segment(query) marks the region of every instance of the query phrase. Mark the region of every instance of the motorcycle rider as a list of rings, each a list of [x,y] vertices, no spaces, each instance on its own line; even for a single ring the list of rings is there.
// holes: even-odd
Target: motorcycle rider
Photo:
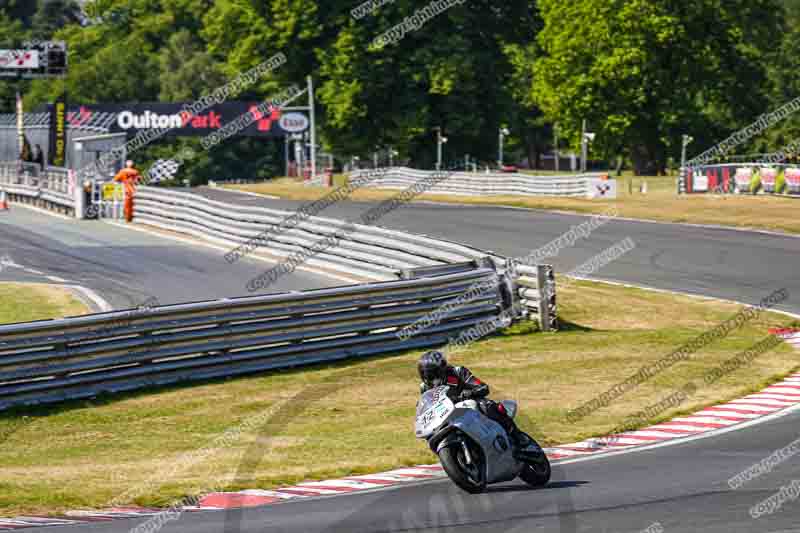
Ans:
[[[432,388],[445,385],[449,387],[448,396],[454,403],[470,399],[476,401],[481,412],[489,418],[500,424],[509,436],[516,454],[528,445],[527,436],[519,430],[512,418],[508,415],[503,405],[488,399],[489,391],[489,386],[474,376],[468,368],[449,365],[445,356],[441,351],[429,351],[422,355],[417,364],[418,372],[421,379],[420,392],[424,393]]]

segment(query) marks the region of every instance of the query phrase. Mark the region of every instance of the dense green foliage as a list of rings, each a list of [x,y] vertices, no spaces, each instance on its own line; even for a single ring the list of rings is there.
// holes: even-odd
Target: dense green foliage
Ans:
[[[414,166],[431,167],[435,157],[434,127],[441,126],[450,140],[444,149],[448,161],[461,160],[465,154],[489,164],[496,159],[498,128],[508,126],[507,160],[538,162],[541,154],[552,150],[553,124],[558,124],[563,149],[578,149],[582,120],[598,135],[592,149],[593,159],[630,160],[638,173],[661,172],[680,155],[680,136],[687,132],[696,138],[689,155],[697,154],[768,112],[800,95],[800,23],[799,0],[569,0],[465,0],[406,33],[399,42],[378,48],[372,41],[428,3],[398,0],[357,21],[350,13],[360,0],[87,0],[82,7],[70,0],[0,0],[0,47],[14,46],[26,39],[64,38],[70,45],[70,75],[64,80],[0,81],[0,112],[12,112],[14,91],[24,90],[28,109],[52,100],[65,89],[73,103],[147,101],[181,101],[198,97],[280,51],[289,62],[235,98],[265,98],[312,75],[316,84],[322,147],[345,161],[355,154],[368,161],[372,152],[392,147]],[[184,170],[200,181],[210,179],[265,177],[281,173],[282,142],[237,139],[189,161]],[[794,115],[736,150],[775,150],[800,135]],[[195,139],[163,140],[135,157],[145,161],[167,156],[183,146],[199,147]]]

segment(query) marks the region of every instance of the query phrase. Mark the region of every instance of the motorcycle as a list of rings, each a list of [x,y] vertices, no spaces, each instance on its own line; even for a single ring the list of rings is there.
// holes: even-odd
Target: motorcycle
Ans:
[[[452,481],[462,489],[470,493],[480,493],[485,491],[488,484],[510,481],[518,477],[532,487],[540,487],[548,484],[551,474],[551,468],[547,456],[537,442],[527,434],[528,444],[514,455],[511,440],[501,425],[482,414],[476,401],[470,400],[454,403],[447,395],[449,387],[441,386],[425,392],[417,404],[415,431],[416,437],[426,439],[432,451],[437,454],[444,470]],[[517,402],[506,400],[501,402],[512,419],[517,413]]]

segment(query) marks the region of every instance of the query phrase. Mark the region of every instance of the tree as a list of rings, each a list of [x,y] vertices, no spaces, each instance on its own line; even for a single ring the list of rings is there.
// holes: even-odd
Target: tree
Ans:
[[[70,24],[82,24],[85,19],[79,4],[73,0],[40,0],[37,10],[32,20],[32,36],[34,39],[47,40],[58,30]]]
[[[766,110],[766,69],[763,61],[773,43],[763,36],[772,35],[780,29],[781,5],[775,0],[732,0],[721,5],[713,0],[682,1],[614,0],[539,0],[545,26],[538,39],[545,55],[534,63],[533,93],[550,121],[558,121],[576,147],[579,143],[581,121],[586,118],[597,135],[597,147],[608,152],[625,151],[632,157],[635,172],[643,174],[664,173],[668,154],[678,154],[681,133],[690,133],[698,140],[697,145],[713,144]],[[580,29],[564,21],[581,20]]]

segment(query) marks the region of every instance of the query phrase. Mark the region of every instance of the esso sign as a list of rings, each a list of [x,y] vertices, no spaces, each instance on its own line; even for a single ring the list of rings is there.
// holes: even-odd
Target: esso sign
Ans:
[[[288,132],[293,133],[304,132],[309,126],[309,120],[304,114],[298,113],[287,113],[281,117],[279,124],[282,129]]]

